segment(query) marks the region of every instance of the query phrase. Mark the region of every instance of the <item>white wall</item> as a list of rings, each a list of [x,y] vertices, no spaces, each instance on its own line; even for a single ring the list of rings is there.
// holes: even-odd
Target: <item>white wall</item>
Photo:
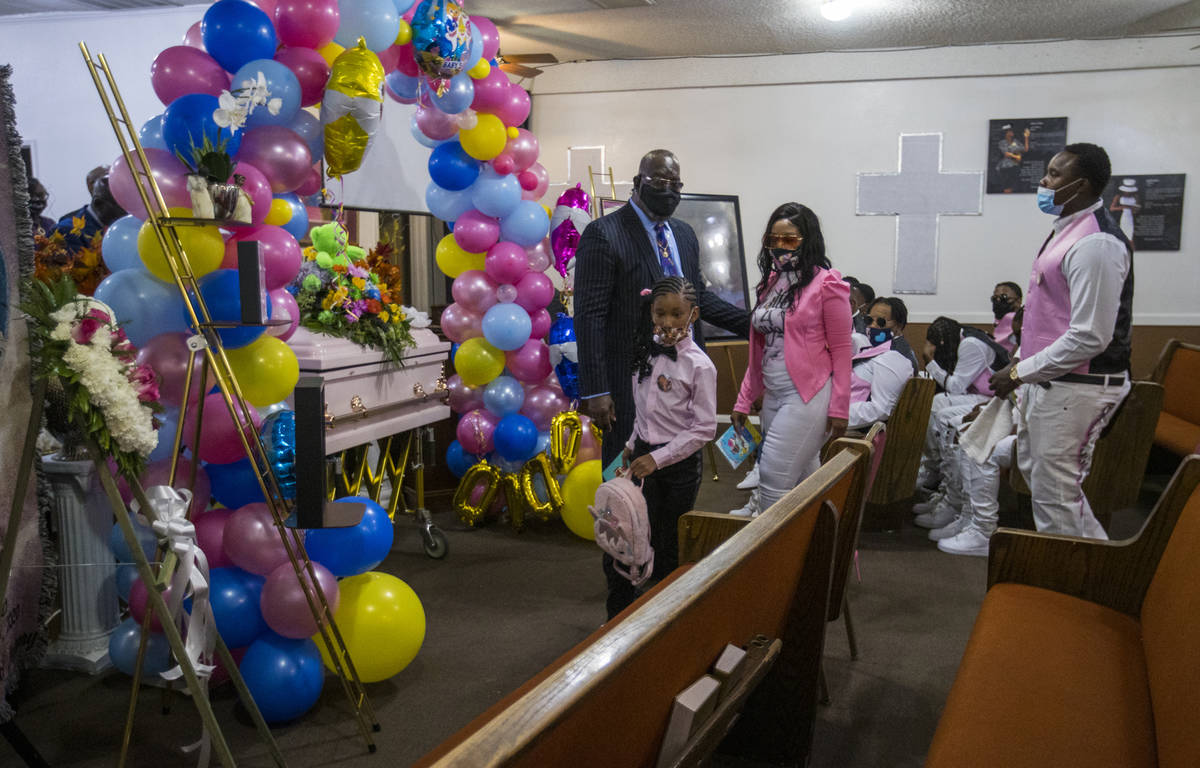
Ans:
[[[551,68],[535,82],[533,124],[551,180],[565,179],[567,146],[603,144],[618,179],[633,178],[640,155],[653,147],[671,148],[679,156],[687,191],[740,195],[748,262],[771,209],[791,199],[810,205],[821,218],[830,256],[836,268],[870,283],[881,293],[890,293],[895,239],[894,217],[854,216],[856,172],[897,170],[898,133],[943,132],[943,170],[986,171],[988,119],[1069,116],[1068,141],[1092,141],[1108,148],[1116,173],[1188,173],[1181,252],[1143,252],[1136,257],[1136,322],[1147,324],[1199,324],[1200,220],[1196,184],[1200,182],[1200,104],[1197,99],[1194,39],[1079,42],[909,51],[573,64]],[[1033,255],[1049,230],[1050,218],[1036,210],[1033,195],[985,195],[982,217],[942,217],[938,294],[905,297],[913,321],[927,321],[941,313],[972,321],[986,321],[991,286],[1002,279],[1026,283]],[[1116,65],[1128,68],[1117,71],[1087,71]]]

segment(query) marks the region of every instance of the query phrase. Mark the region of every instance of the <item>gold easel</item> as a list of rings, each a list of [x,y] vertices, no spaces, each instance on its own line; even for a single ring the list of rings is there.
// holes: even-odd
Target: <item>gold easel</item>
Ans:
[[[595,172],[590,164],[588,167],[591,208],[589,212],[593,219],[597,218],[603,214],[596,192],[596,177],[607,178],[610,189],[609,199],[616,199],[615,179],[613,169],[609,166],[607,172]]]
[[[302,533],[286,525],[290,512],[271,470],[267,454],[252,421],[252,407],[246,401],[234,374],[217,331],[226,324],[214,323],[187,260],[175,229],[199,224],[196,220],[170,217],[166,203],[153,177],[149,163],[105,57],[100,54],[94,61],[85,43],[78,45],[147,212],[147,216],[197,334],[190,341],[189,378],[194,366],[194,355],[201,349],[207,350],[204,369],[213,373],[252,467],[305,597],[334,670],[353,709],[356,723],[370,753],[377,749],[370,732],[381,729],[304,546]],[[193,671],[185,660],[180,662],[206,725],[214,739],[222,763],[230,768],[235,765]],[[164,617],[162,621],[177,657],[183,650],[177,630],[172,630],[161,594],[153,588],[149,592],[152,609]],[[147,585],[156,584],[161,588],[168,582],[175,562],[168,554],[156,578],[147,565],[139,564],[139,572]],[[137,666],[120,765],[124,764],[139,686],[140,662]],[[130,548],[140,551],[122,503],[117,516]],[[172,481],[180,444],[178,430],[172,462]],[[269,741],[277,764],[284,765],[273,740]],[[115,488],[109,475],[105,487],[112,501]],[[232,676],[240,680],[234,664],[225,663]],[[139,504],[150,507],[135,485]],[[180,416],[181,425],[188,402],[185,397]],[[101,464],[98,448],[93,448],[94,458]],[[258,712],[252,702],[247,705],[253,714]]]

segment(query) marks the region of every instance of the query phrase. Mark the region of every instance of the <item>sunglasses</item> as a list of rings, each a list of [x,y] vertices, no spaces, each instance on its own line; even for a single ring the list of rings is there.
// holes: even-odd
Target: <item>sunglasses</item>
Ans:
[[[867,315],[867,319],[869,324],[873,324],[878,327],[881,328],[887,327],[886,326],[889,321],[885,318]]]
[[[765,248],[778,248],[792,250],[797,249],[800,245],[803,239],[800,235],[785,235],[765,234],[762,241]]]
[[[641,176],[642,181],[652,188],[664,191],[670,189],[677,192],[681,191],[684,185],[681,180],[661,177],[653,177]]]

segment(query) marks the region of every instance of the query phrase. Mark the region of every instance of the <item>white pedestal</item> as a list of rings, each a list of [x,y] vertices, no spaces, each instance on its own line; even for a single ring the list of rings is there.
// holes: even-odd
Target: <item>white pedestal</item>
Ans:
[[[53,456],[42,459],[45,473],[51,484],[55,518],[59,536],[59,580],[62,609],[60,635],[50,646],[42,663],[46,667],[79,671],[95,675],[111,666],[108,654],[109,635],[119,622],[119,610],[115,579],[116,562],[108,541],[113,519],[107,499],[94,481],[95,469],[92,461],[62,461]]]

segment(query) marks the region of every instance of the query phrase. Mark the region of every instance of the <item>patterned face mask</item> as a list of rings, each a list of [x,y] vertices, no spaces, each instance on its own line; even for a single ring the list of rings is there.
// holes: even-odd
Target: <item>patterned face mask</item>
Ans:
[[[666,347],[674,346],[689,335],[691,330],[691,324],[685,327],[671,327],[655,326],[653,338],[656,344]]]

